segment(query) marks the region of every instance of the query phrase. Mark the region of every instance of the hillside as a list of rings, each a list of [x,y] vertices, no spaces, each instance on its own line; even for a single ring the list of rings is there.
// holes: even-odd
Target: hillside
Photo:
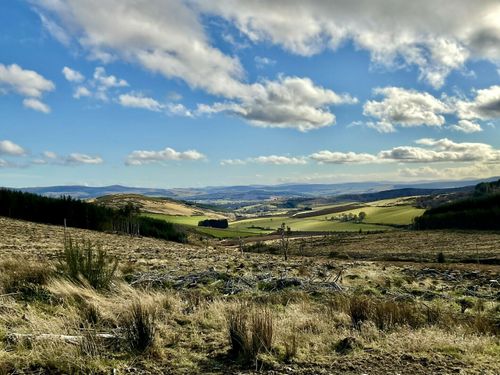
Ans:
[[[91,200],[89,201],[103,206],[120,209],[126,207],[128,203],[139,208],[141,212],[155,214],[178,216],[209,216],[215,218],[223,218],[228,217],[224,214],[192,203],[180,201],[167,198],[150,197],[137,194],[115,194],[103,196]]]
[[[450,368],[458,372],[494,374],[499,366],[498,327],[495,322],[496,301],[491,282],[499,277],[498,267],[475,264],[431,264],[440,250],[453,262],[497,258],[498,234],[485,233],[467,234],[456,232],[408,232],[368,234],[347,234],[292,241],[291,256],[286,262],[281,254],[246,252],[214,242],[198,246],[70,228],[69,233],[73,238],[90,240],[119,261],[111,290],[95,290],[85,284],[68,280],[60,259],[65,230],[61,227],[0,218],[0,290],[2,301],[0,312],[0,364],[5,373],[65,374],[69,373],[166,374],[255,374],[256,363],[262,374],[370,374],[409,373],[416,375],[447,373]],[[267,349],[241,357],[235,357],[235,335],[248,329],[260,336],[268,332]],[[142,328],[141,333],[151,339],[146,348],[139,346],[129,333]],[[242,322],[243,331],[235,331],[237,322]]]
[[[125,194],[138,194],[153,197],[163,197],[184,200],[222,203],[227,202],[271,200],[277,198],[301,198],[328,197],[351,194],[355,195],[395,190],[400,190],[402,194],[413,195],[419,195],[428,194],[428,192],[404,192],[408,189],[432,190],[460,188],[466,186],[473,186],[481,182],[498,180],[498,177],[479,180],[463,180],[407,183],[389,182],[363,182],[328,184],[297,184],[263,185],[221,186],[211,186],[199,188],[172,188],[168,189],[136,187],[132,187],[117,185],[98,187],[76,185],[66,186],[31,187],[17,188],[19,190],[49,196],[56,196],[67,195],[83,199],[95,198],[106,195]],[[369,199],[374,200],[383,199],[384,197],[378,196]],[[397,197],[393,195],[384,198],[392,198]]]

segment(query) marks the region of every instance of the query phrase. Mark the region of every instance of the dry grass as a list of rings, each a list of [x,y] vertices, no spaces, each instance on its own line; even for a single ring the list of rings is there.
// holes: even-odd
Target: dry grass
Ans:
[[[326,257],[305,258],[292,256],[285,264],[282,257],[265,254],[240,254],[237,249],[223,248],[214,243],[200,247],[77,230],[71,231],[74,238],[88,238],[103,243],[103,248],[120,259],[120,271],[110,289],[100,291],[66,279],[56,269],[56,256],[62,249],[62,229],[53,227],[0,219],[9,235],[0,234],[0,254],[10,254],[14,259],[0,262],[0,287],[4,295],[22,285],[37,286],[40,298],[25,299],[22,294],[0,296],[0,373],[111,373],[113,368],[118,373],[252,373],[256,368],[262,372],[307,374],[316,373],[407,373],[422,374],[451,372],[494,374],[500,366],[500,344],[498,338],[499,303],[494,299],[498,290],[488,281],[499,278],[498,266],[457,265],[433,265],[432,273],[427,265],[333,260]],[[340,283],[346,291],[340,293],[321,287],[291,286],[274,290],[259,289],[257,281],[253,286],[231,294],[225,292],[220,283],[244,277],[248,280],[269,277],[300,280],[305,285],[321,285],[340,271],[344,270]],[[204,279],[202,283],[186,283],[181,287],[166,283],[156,287],[130,285],[138,274],[154,277],[165,274],[175,277],[189,276],[213,268],[221,274],[221,278]],[[33,339],[43,334],[81,337],[76,344],[54,339]],[[12,340],[12,334],[34,335],[31,339]],[[464,298],[473,305],[462,311],[460,301]],[[343,341],[347,350],[335,351]],[[113,335],[113,339],[102,339],[101,334]]]

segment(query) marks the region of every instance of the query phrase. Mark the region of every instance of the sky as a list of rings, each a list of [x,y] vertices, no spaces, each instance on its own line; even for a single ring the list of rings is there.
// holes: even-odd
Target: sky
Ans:
[[[500,176],[500,1],[481,0],[404,1],[398,0],[79,0],[0,0],[0,186],[18,187],[80,184],[98,186],[115,184],[160,188],[258,184],[452,180]]]

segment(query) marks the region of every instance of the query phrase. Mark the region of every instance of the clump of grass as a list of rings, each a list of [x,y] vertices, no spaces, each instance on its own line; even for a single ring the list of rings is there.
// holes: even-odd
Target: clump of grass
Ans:
[[[0,263],[0,284],[5,294],[17,295],[20,299],[28,301],[39,300],[46,300],[50,299],[50,294],[44,287],[55,272],[50,265],[42,263],[36,263],[31,261],[19,260],[6,260]]]
[[[364,297],[360,296],[353,296],[349,302],[348,313],[351,318],[352,324],[354,327],[359,329],[362,323],[370,319],[370,315],[372,307],[372,304],[369,298]]]
[[[230,355],[234,358],[246,364],[256,361],[259,354],[271,351],[273,342],[274,330],[273,318],[271,312],[267,309],[248,309],[248,305],[241,305],[236,309],[229,312],[228,319],[228,329],[231,348]]]
[[[148,352],[154,347],[157,337],[157,327],[156,320],[157,312],[155,308],[142,303],[138,301],[132,303],[129,310],[125,315],[123,322],[123,328],[126,340],[127,343],[132,352],[142,354]]]
[[[290,363],[293,359],[297,357],[298,349],[297,336],[294,332],[285,343],[285,349],[284,362],[286,363]]]
[[[114,257],[110,256],[100,246],[89,241],[84,240],[80,242],[67,238],[64,243],[64,250],[62,256],[62,262],[70,279],[81,282],[86,283],[95,289],[108,289],[110,286],[116,272],[118,264],[118,260]]]

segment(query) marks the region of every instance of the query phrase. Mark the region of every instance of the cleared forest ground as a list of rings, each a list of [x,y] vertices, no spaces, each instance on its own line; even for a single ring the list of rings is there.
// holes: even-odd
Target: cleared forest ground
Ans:
[[[145,238],[139,238],[74,229],[67,229],[73,238],[85,238],[97,242],[119,259],[119,271],[111,289],[99,292],[67,280],[58,267],[64,232],[63,228],[0,218],[0,373],[111,373],[195,373],[342,374],[427,374],[432,373],[495,374],[500,366],[499,315],[499,266],[456,263],[430,263],[432,254],[439,249],[451,260],[456,251],[467,256],[477,254],[474,244],[481,244],[480,255],[487,257],[498,256],[499,235],[494,233],[430,232],[394,232],[359,236],[347,234],[291,241],[305,252],[304,256],[292,255],[287,262],[281,254],[240,253],[236,247],[221,246],[218,240],[186,245]],[[255,316],[268,316],[271,321],[272,337],[269,348],[260,352],[248,363],[232,356],[228,324],[242,308],[249,317],[248,329],[256,333]],[[129,351],[122,335],[123,319],[135,300],[154,307],[156,313],[156,335],[154,349],[144,354]],[[93,350],[79,344],[58,340],[57,337],[86,337],[88,332],[113,335],[118,341],[109,347],[97,339]],[[391,250],[400,257],[403,253],[417,262],[397,262],[377,261],[377,256],[391,254]],[[364,260],[331,258],[331,251],[363,253]],[[429,254],[424,263],[418,263],[418,252]],[[27,277],[39,273],[52,275],[49,279]],[[21,334],[34,339],[13,340]]]

